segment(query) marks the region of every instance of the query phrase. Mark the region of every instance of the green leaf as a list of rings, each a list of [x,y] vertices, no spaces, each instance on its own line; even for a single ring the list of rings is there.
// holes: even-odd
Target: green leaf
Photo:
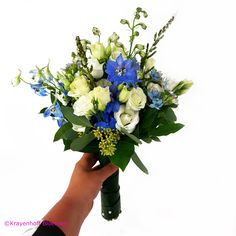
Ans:
[[[114,155],[111,157],[110,158],[111,162],[119,167],[124,171],[128,164],[134,151],[134,144],[124,142],[120,141],[116,146],[117,150],[116,150]]]
[[[81,137],[77,138],[74,140],[73,141],[70,146],[71,150],[76,151],[80,151],[84,148],[96,138],[94,137],[93,133],[88,133],[90,134],[85,134]]]
[[[73,124],[78,125],[80,125],[86,127],[92,127],[92,126],[88,119],[84,116],[78,116],[73,114],[73,109],[71,107],[67,107],[63,106],[62,105],[61,110],[66,119]]]
[[[131,158],[132,158],[133,162],[137,165],[137,167],[141,170],[146,174],[148,174],[148,170],[147,169],[138,156],[135,152],[134,152]]]
[[[175,122],[177,118],[176,117],[176,116],[174,112],[171,108],[167,108],[164,113],[165,115],[166,120],[171,123]]]
[[[147,143],[151,143],[152,142],[152,138],[146,137],[147,138],[142,138],[143,141]]]
[[[59,140],[63,138],[64,138],[65,133],[70,129],[72,128],[72,127],[71,123],[65,123],[64,125],[59,128],[54,137],[54,141],[53,139],[54,142]]]
[[[70,150],[71,140],[67,140],[63,139],[64,147],[64,151]]]
[[[46,108],[41,109],[39,113],[40,114],[44,113],[46,111],[47,107],[44,107]]]
[[[128,133],[125,129],[121,128],[121,132],[122,132],[126,135],[131,139],[134,141],[136,142],[134,143],[141,144],[143,143],[139,140],[141,139],[138,139],[135,135]]]
[[[98,153],[99,151],[99,145],[98,147],[99,143],[98,140],[94,140],[86,146],[81,150],[81,152],[88,153]]]
[[[172,124],[167,124],[161,125],[157,128],[150,131],[151,135],[156,136],[165,136],[178,131],[182,128],[184,127],[184,125],[179,123],[170,123]]]

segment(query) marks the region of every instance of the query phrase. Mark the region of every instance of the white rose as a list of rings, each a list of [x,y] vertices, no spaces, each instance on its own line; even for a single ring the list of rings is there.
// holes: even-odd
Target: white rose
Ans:
[[[96,58],[92,58],[88,60],[88,64],[90,68],[91,65],[93,68],[93,69],[91,73],[92,76],[96,79],[102,78],[102,77],[104,73],[103,68],[103,64],[100,64]]]
[[[163,92],[163,88],[158,84],[150,82],[147,87],[148,92]]]
[[[91,98],[90,94],[89,94],[81,96],[76,102],[75,102],[73,106],[74,112],[75,115],[80,116],[84,116],[88,117],[92,115],[94,111],[94,109],[92,101],[92,96]]]
[[[116,124],[116,128],[121,131],[121,129],[125,129],[128,133],[132,133],[134,130],[139,121],[139,113],[138,111],[134,111],[130,109],[128,109],[125,105],[121,105],[118,112],[114,113],[114,116],[117,122]]]
[[[80,133],[80,132],[84,133],[86,128],[80,125],[76,125],[74,123],[72,129],[75,131]]]
[[[90,94],[93,99],[94,100],[98,102],[98,110],[103,111],[105,110],[107,103],[109,103],[111,101],[109,87],[104,87],[106,88],[99,86],[97,87],[95,87],[90,93]]]
[[[72,83],[70,85],[70,89],[68,93],[68,96],[73,97],[79,97],[83,95],[88,94],[88,93],[90,90],[89,84],[85,76],[81,75],[83,76],[80,76],[76,77]]]
[[[140,87],[136,88],[133,88],[130,93],[129,96],[129,100],[128,98],[127,105],[128,107],[135,111],[138,111],[145,107],[146,102],[147,100],[146,96],[143,91]]]

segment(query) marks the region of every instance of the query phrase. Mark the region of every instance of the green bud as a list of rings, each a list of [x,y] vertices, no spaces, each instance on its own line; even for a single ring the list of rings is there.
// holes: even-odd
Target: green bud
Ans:
[[[140,19],[140,14],[136,13],[135,17],[136,19]]]
[[[143,11],[143,14],[146,19],[148,16],[147,12],[145,11]]]
[[[140,44],[136,44],[135,47],[136,48],[140,50],[142,50],[146,47],[144,45]]]
[[[182,80],[184,81],[180,81],[173,89],[174,95],[175,93],[178,97],[179,96],[187,92],[193,84],[193,82],[188,80]]]
[[[147,26],[143,23],[138,24],[142,27],[142,29],[146,30],[147,28]]]
[[[141,12],[142,10],[142,8],[141,7],[137,7],[136,10],[137,12]]]
[[[116,34],[118,33],[113,32],[113,33],[109,38],[110,41],[113,42],[117,42],[119,38],[120,37]]]
[[[12,86],[16,87],[17,86],[20,84],[21,80],[21,70],[18,75],[11,81]]]
[[[134,34],[135,36],[139,36],[139,32],[137,31],[135,31]]]
[[[126,103],[127,102],[129,98],[130,92],[127,88],[128,87],[124,86],[119,95],[119,101],[122,103]]]
[[[122,24],[128,24],[128,21],[125,19],[121,19],[120,22]]]
[[[100,37],[101,33],[99,29],[97,27],[93,27],[92,31],[94,35],[96,35]]]
[[[141,57],[145,57],[146,53],[144,51],[140,51],[139,54]]]
[[[123,89],[124,85],[123,84],[119,84],[117,88],[119,92],[120,91]]]

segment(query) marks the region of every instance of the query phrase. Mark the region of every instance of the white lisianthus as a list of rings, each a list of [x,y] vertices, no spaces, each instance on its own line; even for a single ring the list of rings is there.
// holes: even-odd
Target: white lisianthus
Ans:
[[[147,71],[154,67],[156,62],[154,58],[150,57],[152,58],[149,58],[146,62],[145,67],[145,71]]]
[[[134,130],[139,121],[139,112],[137,111],[133,111],[133,110],[128,108],[128,107],[124,105],[120,105],[119,111],[115,113],[114,114],[114,118],[115,118],[117,122],[116,124],[116,128],[121,131],[123,129],[125,129],[128,133],[132,133]]]
[[[74,123],[72,129],[77,132],[80,133],[84,133],[86,128],[80,125],[76,125]]]
[[[73,97],[79,97],[83,95],[88,94],[88,93],[90,90],[89,84],[85,76],[83,75],[81,76],[76,77],[72,83],[70,85],[70,89],[68,93],[68,96]]]
[[[130,91],[126,88],[128,87],[124,86],[121,91],[119,95],[119,101],[123,103],[126,103],[129,97],[130,93]]]
[[[74,113],[75,115],[80,116],[86,116],[87,118],[91,116],[92,115],[94,111],[94,107],[92,101],[92,97],[89,92],[89,94],[84,95],[80,97],[79,98],[73,105]]]
[[[89,68],[91,65],[93,68],[92,72],[91,73],[92,76],[96,79],[102,78],[103,74],[104,74],[103,67],[103,62],[101,65],[96,58],[92,58],[88,60],[88,64]]]
[[[129,97],[127,102],[127,106],[131,109],[135,111],[138,111],[144,108],[147,101],[147,98],[145,94],[141,88],[139,87],[135,88],[133,88],[130,92]]]
[[[158,84],[150,82],[147,87],[148,92],[163,92],[163,88]]]
[[[105,110],[107,103],[109,103],[111,101],[109,87],[104,87],[106,88],[100,86],[96,87],[90,92],[91,96],[95,102],[96,100],[98,104],[98,110],[103,111]]]
[[[90,46],[92,56],[98,60],[105,60],[107,56],[106,54],[106,50],[103,44],[99,42],[96,43],[91,45],[91,48]]]

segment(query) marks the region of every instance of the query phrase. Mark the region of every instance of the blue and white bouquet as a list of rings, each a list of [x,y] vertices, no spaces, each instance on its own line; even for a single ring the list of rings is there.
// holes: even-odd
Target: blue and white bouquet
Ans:
[[[70,149],[74,151],[96,153],[102,166],[112,162],[124,171],[131,159],[143,172],[148,173],[148,171],[135,152],[135,148],[143,142],[150,143],[154,141],[160,141],[159,137],[175,133],[184,126],[176,121],[176,117],[173,108],[178,107],[178,97],[187,91],[191,86],[193,82],[184,80],[179,82],[175,82],[168,79],[155,67],[155,55],[159,41],[164,37],[165,32],[173,21],[173,16],[162,29],[154,35],[153,43],[144,45],[134,43],[141,30],[146,30],[147,26],[140,21],[141,17],[147,18],[148,13],[139,7],[136,11],[131,22],[125,19],[121,19],[121,24],[127,25],[131,33],[128,47],[121,43],[118,35],[114,32],[108,39],[105,45],[100,40],[101,32],[97,27],[92,28],[93,34],[98,37],[98,42],[92,43],[86,39],[82,39],[77,35],[76,40],[76,50],[72,54],[72,61],[65,68],[53,75],[50,70],[49,65],[32,70],[32,82],[27,82],[22,78],[21,73],[15,78],[14,85],[18,84],[22,81],[30,85],[38,96],[51,96],[51,105],[40,110],[44,117],[51,117],[57,121],[59,128],[54,137],[54,142],[62,139],[66,150]],[[118,172],[105,181],[101,190],[102,202],[102,214],[104,218],[109,220],[117,218],[120,212],[120,201]]]

